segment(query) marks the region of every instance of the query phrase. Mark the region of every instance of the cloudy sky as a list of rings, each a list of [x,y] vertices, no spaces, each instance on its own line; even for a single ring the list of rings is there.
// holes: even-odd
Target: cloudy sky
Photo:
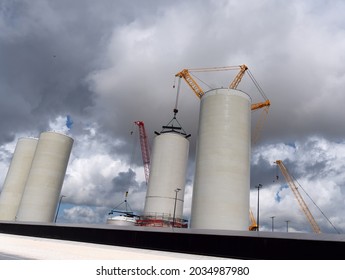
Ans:
[[[313,200],[305,199],[322,232],[335,233],[334,227],[340,232],[345,232],[345,173],[345,128],[343,103],[345,105],[345,19],[343,15],[345,2],[341,0],[294,0],[290,1],[274,0],[253,1],[223,0],[173,1],[143,0],[72,0],[0,0],[0,182],[4,181],[18,137],[38,136],[40,132],[48,130],[64,131],[75,139],[62,192],[64,196],[58,221],[72,223],[104,223],[109,210],[124,200],[124,193],[128,190],[130,208],[140,213],[143,209],[146,188],[138,135],[134,121],[143,119],[151,144],[156,131],[172,119],[175,103],[174,74],[184,68],[211,67],[246,64],[270,100],[272,105],[258,141],[252,146],[251,185],[251,208],[256,216],[257,191],[254,187],[262,183],[260,193],[260,223],[263,230],[271,230],[271,217],[275,215],[274,224],[276,231],[286,231],[287,220],[291,231],[311,232],[311,228],[291,191],[273,161],[281,159],[296,179],[303,196],[302,188]],[[199,99],[182,83],[178,109],[178,120],[186,131],[192,133],[184,212],[186,219],[190,214],[199,105]],[[202,79],[212,86],[227,86],[236,73],[204,74]],[[256,103],[261,97],[246,75],[238,88],[247,92]],[[254,126],[261,112],[256,111],[252,113]],[[66,124],[67,115],[71,117],[73,124],[69,130]]]

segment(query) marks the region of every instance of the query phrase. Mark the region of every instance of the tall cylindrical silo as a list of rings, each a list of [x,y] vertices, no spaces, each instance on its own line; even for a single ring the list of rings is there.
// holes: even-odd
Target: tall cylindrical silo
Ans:
[[[15,220],[16,216],[24,190],[35,152],[38,140],[34,138],[20,138],[17,142],[16,146],[4,183],[0,197],[0,220],[13,221]]]
[[[66,135],[54,132],[44,132],[40,134],[35,154],[27,181],[25,189],[17,216],[17,221],[48,222],[53,222],[59,198],[73,143],[73,139]]]
[[[189,147],[189,142],[184,135],[173,132],[167,132],[155,137],[151,157],[150,174],[144,209],[144,216],[156,219],[170,220],[174,218],[176,219],[182,219],[183,212],[184,194]]]
[[[196,161],[191,214],[191,228],[230,230],[248,230],[249,220],[250,163],[251,123],[251,98],[243,92],[231,89],[216,89],[205,93],[201,100],[200,108],[199,125],[196,156]]]

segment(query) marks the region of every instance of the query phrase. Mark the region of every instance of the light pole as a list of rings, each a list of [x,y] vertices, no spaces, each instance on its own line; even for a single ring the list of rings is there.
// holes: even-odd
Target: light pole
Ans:
[[[273,219],[272,220],[272,232],[274,232],[274,220],[275,216],[273,216],[269,218]]]
[[[59,201],[57,211],[54,222],[56,223],[59,211],[61,203],[63,197],[67,197],[65,195],[61,195]]]
[[[286,222],[286,232],[288,232],[288,225],[290,221],[288,219]]]
[[[254,187],[258,189],[257,202],[257,231],[259,231],[259,210],[260,212],[259,203],[259,192],[262,187],[262,184],[260,184],[257,186]]]
[[[176,209],[177,197],[178,193],[181,189],[180,188],[177,188],[173,191],[175,191],[175,199],[174,206],[173,219],[173,223],[172,227],[175,227],[175,217]]]

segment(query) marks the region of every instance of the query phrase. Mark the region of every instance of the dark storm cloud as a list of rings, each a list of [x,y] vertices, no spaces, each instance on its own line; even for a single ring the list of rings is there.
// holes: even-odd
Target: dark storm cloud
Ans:
[[[302,145],[297,148],[289,144],[283,145],[286,147],[292,147],[290,154],[294,156],[294,159],[284,158],[282,161],[289,174],[296,180],[305,179],[315,180],[323,177],[329,174],[329,170],[325,167],[329,166],[329,159],[325,157],[327,151],[317,146],[316,138],[314,139],[309,139],[302,143]],[[251,164],[251,188],[258,185],[259,183],[265,186],[270,186],[274,184],[285,184],[286,180],[281,170],[275,162],[277,160],[281,160],[279,153],[275,156],[275,160],[265,157],[264,153],[258,153],[255,151],[256,157],[255,162]],[[308,156],[303,161],[300,157],[304,155]],[[300,153],[297,161],[295,158],[297,153]]]
[[[147,13],[153,6],[147,2],[143,5],[136,1],[101,1],[96,4],[92,1],[3,1],[0,5],[1,30],[0,41],[0,96],[2,100],[0,107],[1,121],[0,143],[14,139],[14,134],[20,131],[40,131],[48,128],[48,122],[59,115],[72,114],[76,120],[97,117],[89,114],[94,102],[94,95],[86,79],[91,72],[108,63],[103,54],[107,46],[108,40],[115,24],[126,24],[132,21],[143,12]]]
[[[69,111],[76,115],[83,115],[85,108],[92,105],[92,95],[84,81],[85,77],[91,70],[96,58],[94,52],[99,52],[100,48],[99,43],[100,35],[90,29],[88,33],[80,32],[80,19],[77,12],[76,17],[73,21],[64,21],[64,9],[53,12],[46,2],[40,1],[33,3],[25,1],[5,2],[6,13],[12,13],[17,9],[17,5],[24,7],[16,11],[16,17],[12,14],[7,22],[8,25],[4,27],[8,32],[1,35],[0,46],[0,56],[1,62],[0,71],[1,117],[0,124],[2,128],[0,138],[5,141],[8,134],[23,130],[30,131],[37,131],[48,128],[48,121],[60,114],[66,115]],[[54,24],[49,23],[55,19],[44,18],[44,14],[31,14],[34,9],[42,8],[42,13],[47,12],[49,16],[52,12],[58,18]],[[91,22],[85,21],[85,28],[93,26]],[[61,18],[57,15],[61,11]]]
[[[157,130],[171,119],[176,90],[172,89],[174,74],[183,68],[194,67],[247,64],[272,103],[270,111],[260,138],[260,144],[281,141],[294,141],[312,134],[326,134],[334,138],[342,136],[343,124],[338,122],[337,127],[331,125],[340,119],[342,102],[341,87],[335,88],[337,98],[330,100],[326,99],[327,91],[331,86],[330,80],[335,77],[335,69],[327,73],[323,69],[324,65],[329,69],[340,67],[330,53],[321,60],[319,53],[330,47],[330,41],[323,41],[323,37],[332,36],[321,28],[317,33],[314,25],[320,27],[329,22],[334,11],[329,5],[324,15],[319,18],[309,11],[307,6],[297,4],[285,5],[275,2],[268,7],[264,4],[257,3],[250,5],[234,1],[205,1],[203,6],[177,2],[172,6],[161,8],[159,13],[150,12],[151,22],[147,16],[139,16],[132,22],[114,28],[105,56],[110,63],[92,74],[89,82],[98,96],[94,109],[104,114],[97,114],[102,130],[110,136],[123,139],[125,146],[115,150],[117,154],[130,152],[129,130],[134,120],[144,120],[152,144],[154,135],[152,131]],[[199,101],[182,80],[178,118],[184,127],[191,135],[191,159],[195,158],[195,146],[197,134]],[[251,94],[253,101],[260,101],[260,97],[246,75],[238,88]],[[342,41],[331,47],[341,55]],[[217,86],[227,85],[229,81],[221,82],[215,79]],[[244,23],[241,16],[246,10],[247,15]],[[190,9],[195,10],[196,14],[189,14]],[[338,29],[334,28],[334,34],[339,34]],[[332,114],[325,108],[332,107]],[[257,118],[257,112],[253,112],[253,118]],[[194,26],[191,31],[185,26]],[[234,76],[229,73],[229,80]],[[322,81],[322,85],[315,81]],[[344,83],[340,78],[339,83]]]
[[[340,34],[337,28],[340,22],[331,16],[338,10],[323,4],[324,13],[316,18],[318,8],[296,4],[286,5],[275,2],[268,7],[261,3],[246,4],[234,1],[205,1],[192,4],[176,1],[172,4],[168,1],[103,1],[96,3],[92,1],[31,1],[3,1],[1,12],[4,25],[0,43],[1,66],[1,97],[10,96],[2,105],[2,124],[2,139],[9,138],[16,131],[46,127],[47,119],[52,119],[59,114],[72,114],[77,123],[79,118],[90,118],[99,122],[102,133],[125,141],[120,149],[112,146],[117,153],[127,153],[131,150],[127,135],[134,120],[145,120],[150,140],[154,139],[152,133],[170,120],[175,99],[175,90],[171,89],[174,74],[185,67],[194,67],[248,64],[273,104],[261,137],[263,142],[288,138],[295,139],[304,134],[324,132],[335,137],[342,136],[341,124],[330,126],[339,119],[341,99],[338,87],[332,86],[332,79],[339,79],[338,84],[343,84],[341,69],[327,72],[322,71],[338,65],[332,56],[339,51],[343,43],[332,44],[333,53],[327,52],[324,63],[318,54],[327,48],[331,38]],[[192,134],[191,147],[195,146],[199,102],[190,90],[182,87],[178,116],[185,129]],[[318,34],[313,28],[324,26],[331,23],[335,31],[326,33],[321,27]],[[333,90],[335,98],[322,102],[328,90]],[[320,108],[319,102],[323,107],[333,106],[332,114]],[[242,14],[245,10],[248,15],[244,22]],[[245,83],[238,88],[246,90]],[[185,27],[193,25],[193,31]],[[314,81],[321,81],[320,86]],[[190,156],[194,156],[193,148]]]
[[[256,164],[252,164],[251,167],[251,183],[250,185],[253,190],[254,188],[260,184],[264,186],[265,187],[271,185],[276,179],[276,172],[277,172],[275,164],[272,163],[268,161],[261,156],[260,156]]]
[[[131,188],[137,188],[139,187],[139,183],[136,181],[135,176],[136,178],[136,174],[132,169],[128,169],[128,171],[126,172],[119,172],[119,173],[114,179],[113,177],[112,183],[117,192],[121,192],[125,193],[127,191]]]

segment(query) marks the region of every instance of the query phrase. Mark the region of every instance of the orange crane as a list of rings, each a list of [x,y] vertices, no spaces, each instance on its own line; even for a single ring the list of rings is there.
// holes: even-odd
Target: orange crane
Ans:
[[[249,210],[251,225],[250,223],[249,230],[252,231],[256,231],[258,230],[258,226],[253,214],[252,210],[251,209]]]
[[[201,72],[220,71],[235,70],[239,70],[238,74],[235,76],[234,80],[230,83],[229,88],[232,89],[236,89],[246,72],[247,73],[262,96],[265,101],[257,103],[251,105],[251,110],[253,111],[261,108],[265,108],[264,109],[259,117],[253,133],[252,143],[255,144],[260,136],[260,132],[267,117],[270,105],[271,105],[270,101],[265,94],[251,73],[247,66],[243,64],[238,66],[212,67],[208,68],[204,68],[184,69],[176,74],[175,73],[175,77],[179,77],[176,101],[175,110],[177,107],[178,98],[179,94],[180,82],[181,78],[183,78],[194,93],[199,99],[204,95],[204,91],[192,77],[191,72]]]
[[[306,216],[312,228],[315,233],[321,233],[321,231],[318,225],[301,195],[295,183],[294,182],[293,178],[289,173],[287,169],[281,160],[277,160],[275,163],[277,164],[285,178],[289,186],[296,198],[302,210]]]
[[[146,183],[148,185],[149,176],[150,170],[149,171],[150,161],[150,153],[149,149],[148,140],[145,128],[144,122],[142,121],[135,121],[134,123],[138,126],[139,130],[140,141],[142,154],[143,163],[144,167],[144,171],[145,175]]]
[[[193,72],[202,72],[217,71],[236,70],[240,69],[236,76],[229,86],[230,89],[236,89],[238,85],[242,79],[248,68],[245,64],[237,66],[214,67],[208,68],[204,68],[184,69],[176,74],[175,73],[175,77],[183,78],[199,99],[205,94],[203,90],[193,78],[190,73]],[[263,97],[264,97],[265,101],[260,103],[252,104],[251,109],[254,110],[261,108],[270,106],[270,102],[267,98],[250,72],[248,71],[249,76],[251,78]]]

